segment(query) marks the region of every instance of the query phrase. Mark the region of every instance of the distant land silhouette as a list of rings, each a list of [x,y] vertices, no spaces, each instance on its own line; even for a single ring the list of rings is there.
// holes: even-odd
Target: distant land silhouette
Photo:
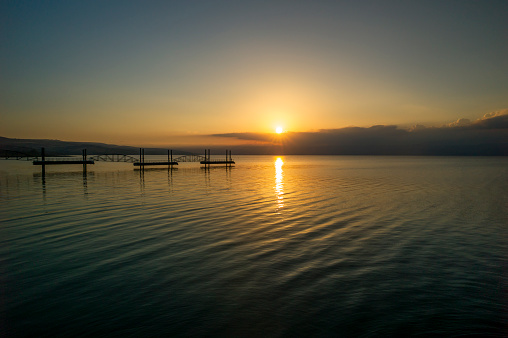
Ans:
[[[40,139],[20,139],[0,137],[0,156],[4,153],[10,151],[15,151],[27,154],[33,156],[39,156],[41,147],[45,147],[46,156],[79,155],[83,149],[87,149],[88,154],[116,154],[135,155],[139,154],[139,147],[123,146],[91,142],[73,142],[56,140]],[[145,148],[145,155],[167,155],[167,148]],[[191,153],[189,152],[173,149],[173,155],[187,155]]]

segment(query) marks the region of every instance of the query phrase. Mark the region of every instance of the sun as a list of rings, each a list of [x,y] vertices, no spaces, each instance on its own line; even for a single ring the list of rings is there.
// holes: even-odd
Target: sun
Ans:
[[[277,126],[275,130],[277,134],[280,134],[284,132],[283,128],[279,126],[278,128]]]

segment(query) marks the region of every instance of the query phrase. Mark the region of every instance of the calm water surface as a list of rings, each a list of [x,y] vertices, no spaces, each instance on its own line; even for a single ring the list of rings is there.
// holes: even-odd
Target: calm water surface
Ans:
[[[165,168],[133,170],[132,164],[97,162],[84,174],[80,166],[48,167],[45,177],[30,162],[0,161],[0,331],[7,336],[251,336],[284,337],[308,336],[381,337],[400,335],[425,336],[432,335],[455,336],[473,335],[498,337],[507,336],[508,158],[461,158],[399,157],[235,156],[236,167],[203,169],[197,164],[182,164],[172,171]]]

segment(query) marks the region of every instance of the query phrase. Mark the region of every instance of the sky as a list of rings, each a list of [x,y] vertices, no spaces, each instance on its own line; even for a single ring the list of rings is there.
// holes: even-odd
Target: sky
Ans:
[[[505,112],[508,107],[508,2],[503,0],[467,1],[188,1],[4,1],[0,1],[0,136],[15,138],[39,138],[99,142],[138,146],[163,146],[245,144],[272,141],[244,136],[270,134],[280,125],[289,135],[308,135],[355,127],[367,129],[379,125],[411,130],[416,125],[430,128],[447,126],[458,121],[476,123],[492,112]]]

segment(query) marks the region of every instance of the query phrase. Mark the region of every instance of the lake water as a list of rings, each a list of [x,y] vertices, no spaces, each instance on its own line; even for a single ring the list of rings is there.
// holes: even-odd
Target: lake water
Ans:
[[[165,168],[134,170],[132,164],[95,162],[84,174],[80,165],[47,167],[45,178],[30,162],[0,160],[0,332],[7,336],[120,336],[320,337],[337,336],[349,337],[424,336],[455,336],[472,335],[498,337],[507,336],[508,158],[445,157],[233,156],[237,166],[202,169],[198,163],[182,164],[172,171]]]

